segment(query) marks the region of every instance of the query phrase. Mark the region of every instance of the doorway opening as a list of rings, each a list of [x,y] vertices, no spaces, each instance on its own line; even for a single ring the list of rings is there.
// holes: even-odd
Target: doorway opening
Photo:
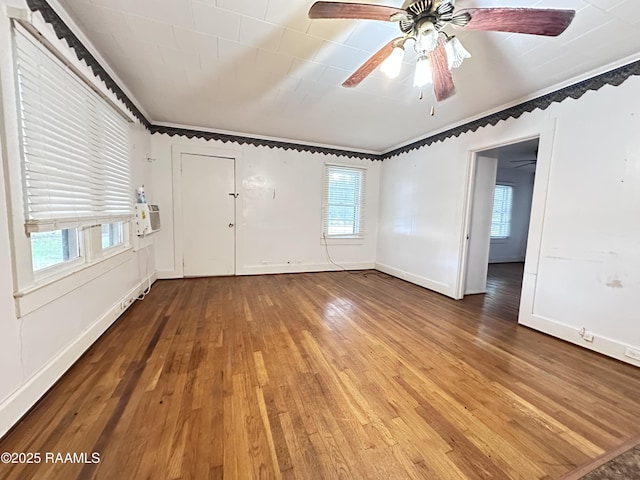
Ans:
[[[539,143],[539,137],[476,152],[472,164],[469,226],[467,238],[467,253],[463,295],[486,294],[513,312],[513,319],[517,320],[529,229]]]

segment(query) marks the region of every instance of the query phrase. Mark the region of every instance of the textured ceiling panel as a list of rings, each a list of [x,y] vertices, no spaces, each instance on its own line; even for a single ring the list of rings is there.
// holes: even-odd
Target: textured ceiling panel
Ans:
[[[613,64],[640,52],[640,3],[636,0],[503,0],[457,0],[456,8],[505,6],[514,7],[571,8],[578,10],[573,24],[558,38],[491,32],[457,32],[447,26],[448,33],[456,33],[473,56],[453,72],[457,94],[437,105],[428,86],[423,90],[423,100],[419,100],[419,90],[411,86],[416,54],[407,55],[400,76],[393,81],[376,71],[354,89],[344,89],[339,85],[378,48],[400,33],[395,23],[354,20],[309,20],[306,15],[312,0],[59,0],[62,5],[149,114],[150,120],[191,126],[374,151],[384,151],[392,147],[463,122],[469,118],[513,104],[606,65]],[[403,1],[385,1],[377,3],[400,7]],[[428,115],[435,104],[436,116]]]

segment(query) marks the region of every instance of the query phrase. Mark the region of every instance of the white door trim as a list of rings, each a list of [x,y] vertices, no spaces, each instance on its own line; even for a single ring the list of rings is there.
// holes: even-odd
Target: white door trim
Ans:
[[[539,138],[539,146],[529,228],[525,261],[525,269],[519,315],[519,323],[524,318],[533,314],[537,275],[543,235],[544,219],[551,168],[553,147],[556,127],[556,118],[550,118],[536,128],[516,137],[505,137],[493,143],[479,145],[469,150],[467,161],[467,182],[464,201],[464,211],[462,221],[462,234],[459,255],[459,266],[455,289],[455,299],[463,298],[466,278],[468,247],[467,237],[470,233],[476,155],[482,151],[528,140]]]
[[[182,155],[187,154],[234,159],[235,170],[234,174],[235,178],[234,190],[238,193],[238,182],[237,178],[238,166],[238,162],[242,161],[242,151],[234,149],[224,149],[200,146],[194,146],[179,144],[172,144],[172,173],[174,232],[173,231],[174,247],[174,269],[175,273],[174,278],[184,278],[184,274],[183,261],[184,257],[183,234],[183,222],[182,179],[181,171],[182,165]],[[236,243],[237,243],[238,230],[236,230]],[[234,263],[237,264],[237,259],[234,257]],[[236,229],[239,225],[236,219]],[[236,205],[237,212],[240,205]],[[233,250],[237,252],[237,248]]]

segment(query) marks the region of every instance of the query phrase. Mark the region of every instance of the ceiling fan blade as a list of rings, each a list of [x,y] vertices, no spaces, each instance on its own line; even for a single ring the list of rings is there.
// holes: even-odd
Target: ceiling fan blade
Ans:
[[[357,3],[341,2],[334,2],[318,1],[312,5],[308,13],[309,19],[363,19],[370,20],[391,21],[392,16],[398,14],[406,16],[406,11],[401,9],[387,6]]]
[[[558,36],[570,25],[575,15],[575,10],[520,8],[472,8],[456,11],[456,18],[468,13],[470,20],[465,26],[459,27],[468,30],[497,31],[552,36]]]
[[[380,65],[385,59],[389,57],[393,50],[395,43],[404,37],[399,37],[393,39],[372,56],[347,79],[342,84],[343,87],[351,88],[356,86],[360,83]]]
[[[443,41],[439,40],[437,48],[429,55],[429,61],[431,66],[434,92],[437,102],[442,101],[452,96],[455,92],[455,88],[451,72],[448,67],[447,55],[445,50]]]

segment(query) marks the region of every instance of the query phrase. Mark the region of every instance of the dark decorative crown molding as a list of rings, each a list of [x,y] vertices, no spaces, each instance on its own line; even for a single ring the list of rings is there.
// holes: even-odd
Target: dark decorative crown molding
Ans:
[[[378,154],[367,153],[301,144],[270,140],[254,138],[236,135],[202,131],[183,128],[171,127],[155,125],[151,125],[150,133],[166,134],[170,136],[183,136],[189,138],[198,138],[208,140],[214,140],[226,143],[230,142],[245,145],[263,146],[271,148],[277,148],[287,150],[295,150],[301,152],[319,153],[321,154],[360,159],[381,160],[382,156]]]
[[[536,109],[545,110],[554,103],[560,103],[568,98],[578,99],[591,90],[596,91],[606,85],[619,86],[632,76],[640,76],[640,60],[544,95],[473,121],[461,125],[411,143],[398,148],[381,155],[382,160],[388,159],[452,137],[457,137],[468,132],[474,132],[480,128],[490,125],[495,126],[498,122],[512,118],[518,118],[525,113],[531,112]]]
[[[63,39],[76,53],[77,58],[85,62],[93,72],[131,111],[150,132],[184,137],[235,143],[242,145],[251,145],[352,158],[374,160],[384,160],[469,132],[474,132],[480,128],[490,125],[494,126],[501,121],[519,117],[537,109],[544,110],[554,103],[559,103],[569,98],[578,99],[591,90],[596,91],[606,85],[619,86],[632,76],[640,76],[640,60],[514,106],[408,144],[382,154],[374,154],[271,140],[181,128],[153,125],[146,118],[48,3],[44,0],[26,0],[31,11],[38,11],[53,28],[58,38]]]

